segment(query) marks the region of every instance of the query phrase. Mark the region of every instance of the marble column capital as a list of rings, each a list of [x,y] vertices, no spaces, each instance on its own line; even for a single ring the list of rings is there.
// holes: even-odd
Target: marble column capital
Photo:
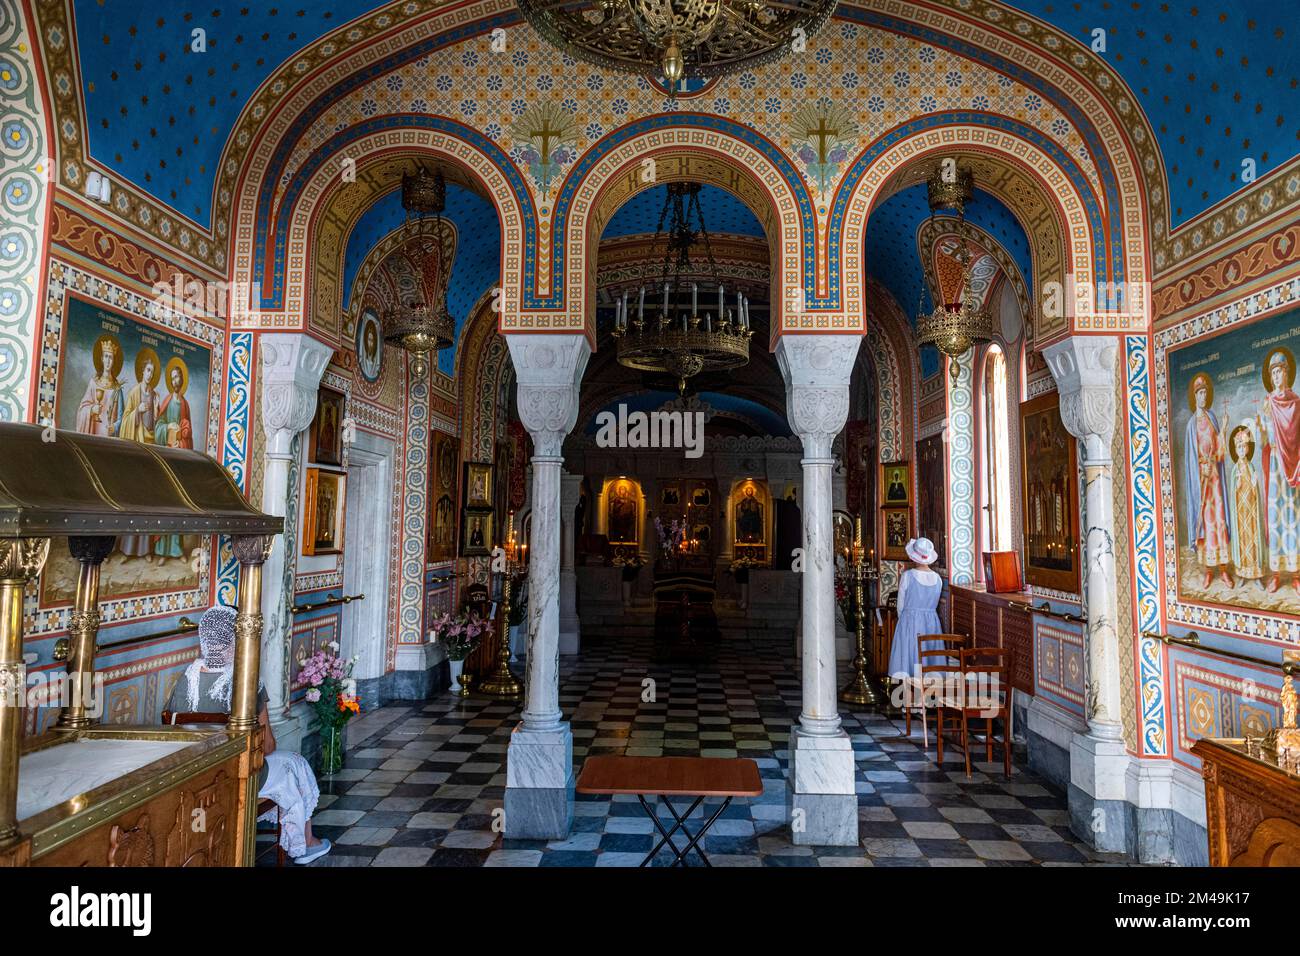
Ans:
[[[516,375],[520,421],[534,440],[534,461],[561,458],[564,440],[576,423],[579,405],[579,385],[591,352],[586,336],[579,334],[544,334],[524,333],[505,335]]]
[[[1060,399],[1060,412],[1064,426],[1068,432],[1083,443],[1085,467],[1108,465],[1111,461],[1111,442],[1115,428],[1118,340],[1115,336],[1089,336],[1075,335],[1048,346],[1042,352],[1056,382]]]
[[[262,401],[263,424],[267,434],[267,455],[288,458],[294,437],[309,426],[315,413],[320,382],[334,350],[304,333],[266,333],[260,336]]]
[[[807,462],[831,461],[831,444],[846,423],[849,410],[849,383],[861,335],[786,334],[778,340],[776,357],[786,385],[787,413],[792,430],[801,438]]]
[[[581,497],[581,486],[583,479],[583,475],[561,472],[561,496],[562,518],[567,522],[572,522],[574,512]]]

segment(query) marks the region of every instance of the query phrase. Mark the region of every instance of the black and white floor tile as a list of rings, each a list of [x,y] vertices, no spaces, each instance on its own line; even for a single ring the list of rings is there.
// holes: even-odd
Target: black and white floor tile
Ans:
[[[650,641],[585,639],[582,655],[561,663],[561,706],[571,723],[577,765],[589,754],[745,756],[755,759],[766,784],[763,797],[734,801],[703,841],[713,866],[932,866],[1079,865],[1117,861],[1089,850],[1068,829],[1064,797],[1018,764],[1007,781],[999,763],[980,763],[968,781],[959,750],[946,751],[942,768],[935,763],[933,740],[923,749],[917,723],[914,741],[888,740],[902,732],[902,722],[853,711],[843,716],[858,759],[859,847],[808,847],[792,844],[786,810],[787,738],[800,709],[800,679],[790,647],[752,641],[722,645],[712,663],[655,664]],[[519,705],[446,694],[427,702],[389,706],[362,717],[349,728],[349,751],[343,772],[321,781],[322,798],[313,826],[336,847],[313,866],[637,866],[659,838],[635,797],[578,797],[570,837],[553,841],[508,839],[500,833],[507,742],[519,718]],[[673,862],[667,849],[656,858],[656,866]],[[717,808],[706,801],[696,818]]]

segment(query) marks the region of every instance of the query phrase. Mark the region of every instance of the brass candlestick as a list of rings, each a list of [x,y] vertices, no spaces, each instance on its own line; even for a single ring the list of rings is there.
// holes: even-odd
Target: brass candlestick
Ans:
[[[510,670],[510,604],[512,577],[515,565],[513,558],[513,540],[507,542],[503,587],[503,622],[500,646],[496,660],[496,670],[479,685],[479,693],[499,699],[517,700],[522,696],[523,686]]]
[[[866,648],[866,623],[864,582],[878,579],[879,571],[864,553],[862,543],[862,519],[859,515],[855,521],[851,571],[854,583],[854,595],[856,607],[856,655],[852,663],[853,674],[849,682],[839,693],[839,700],[865,708],[875,708],[881,705],[883,698],[869,675]]]

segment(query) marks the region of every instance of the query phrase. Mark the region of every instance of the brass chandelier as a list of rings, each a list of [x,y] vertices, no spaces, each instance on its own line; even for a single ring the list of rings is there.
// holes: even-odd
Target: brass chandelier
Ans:
[[[566,54],[597,66],[623,72],[647,74],[658,68],[672,94],[682,79],[713,77],[771,62],[800,47],[825,23],[836,5],[834,0],[785,0],[769,3],[762,0],[518,0],[522,14],[539,33]]]
[[[651,285],[651,316],[646,316],[647,273],[639,289],[635,320],[629,317],[629,290],[616,301],[614,336],[617,342],[617,361],[635,370],[669,375],[677,382],[679,394],[684,394],[688,379],[703,372],[728,370],[748,364],[751,329],[748,298],[737,291],[734,311],[726,307],[724,286],[714,262],[699,200],[700,183],[669,183],[652,250],[663,234],[667,243],[656,287]],[[717,319],[712,311],[700,312],[700,283],[682,278],[693,270],[690,253],[694,246],[702,244],[716,285]],[[659,312],[655,315],[653,297],[659,298]]]
[[[414,173],[403,174],[401,184],[401,201],[405,212],[403,253],[419,277],[423,295],[400,303],[397,307],[385,311],[382,317],[384,341],[405,349],[412,357],[412,372],[417,377],[424,377],[428,366],[428,354],[453,345],[455,325],[447,304],[447,284],[450,264],[443,255],[446,247],[441,213],[445,210],[446,186],[442,172],[417,168]]]
[[[944,160],[927,180],[927,191],[931,217],[931,236],[936,228],[935,217],[940,210],[955,210],[957,214],[957,230],[959,235],[958,260],[961,266],[961,287],[956,301],[944,302],[942,289],[937,279],[930,283],[934,293],[935,306],[929,314],[922,312],[917,315],[917,344],[931,344],[953,360],[953,374],[957,372],[956,360],[977,343],[989,341],[993,338],[993,318],[991,313],[981,305],[973,289],[970,251],[965,229],[964,210],[974,195],[974,180],[971,171],[959,168],[950,160]],[[925,259],[925,276],[930,279],[930,258],[927,252]]]

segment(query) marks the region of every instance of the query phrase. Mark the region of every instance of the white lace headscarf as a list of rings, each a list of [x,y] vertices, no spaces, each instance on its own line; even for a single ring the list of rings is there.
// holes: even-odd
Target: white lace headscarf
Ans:
[[[224,712],[230,711],[233,679],[236,610],[230,607],[219,605],[210,608],[202,615],[198,629],[200,656],[189,665],[184,673],[187,684],[187,705],[190,712],[199,712],[200,674],[202,670],[220,674],[209,690],[208,697],[219,704]]]

